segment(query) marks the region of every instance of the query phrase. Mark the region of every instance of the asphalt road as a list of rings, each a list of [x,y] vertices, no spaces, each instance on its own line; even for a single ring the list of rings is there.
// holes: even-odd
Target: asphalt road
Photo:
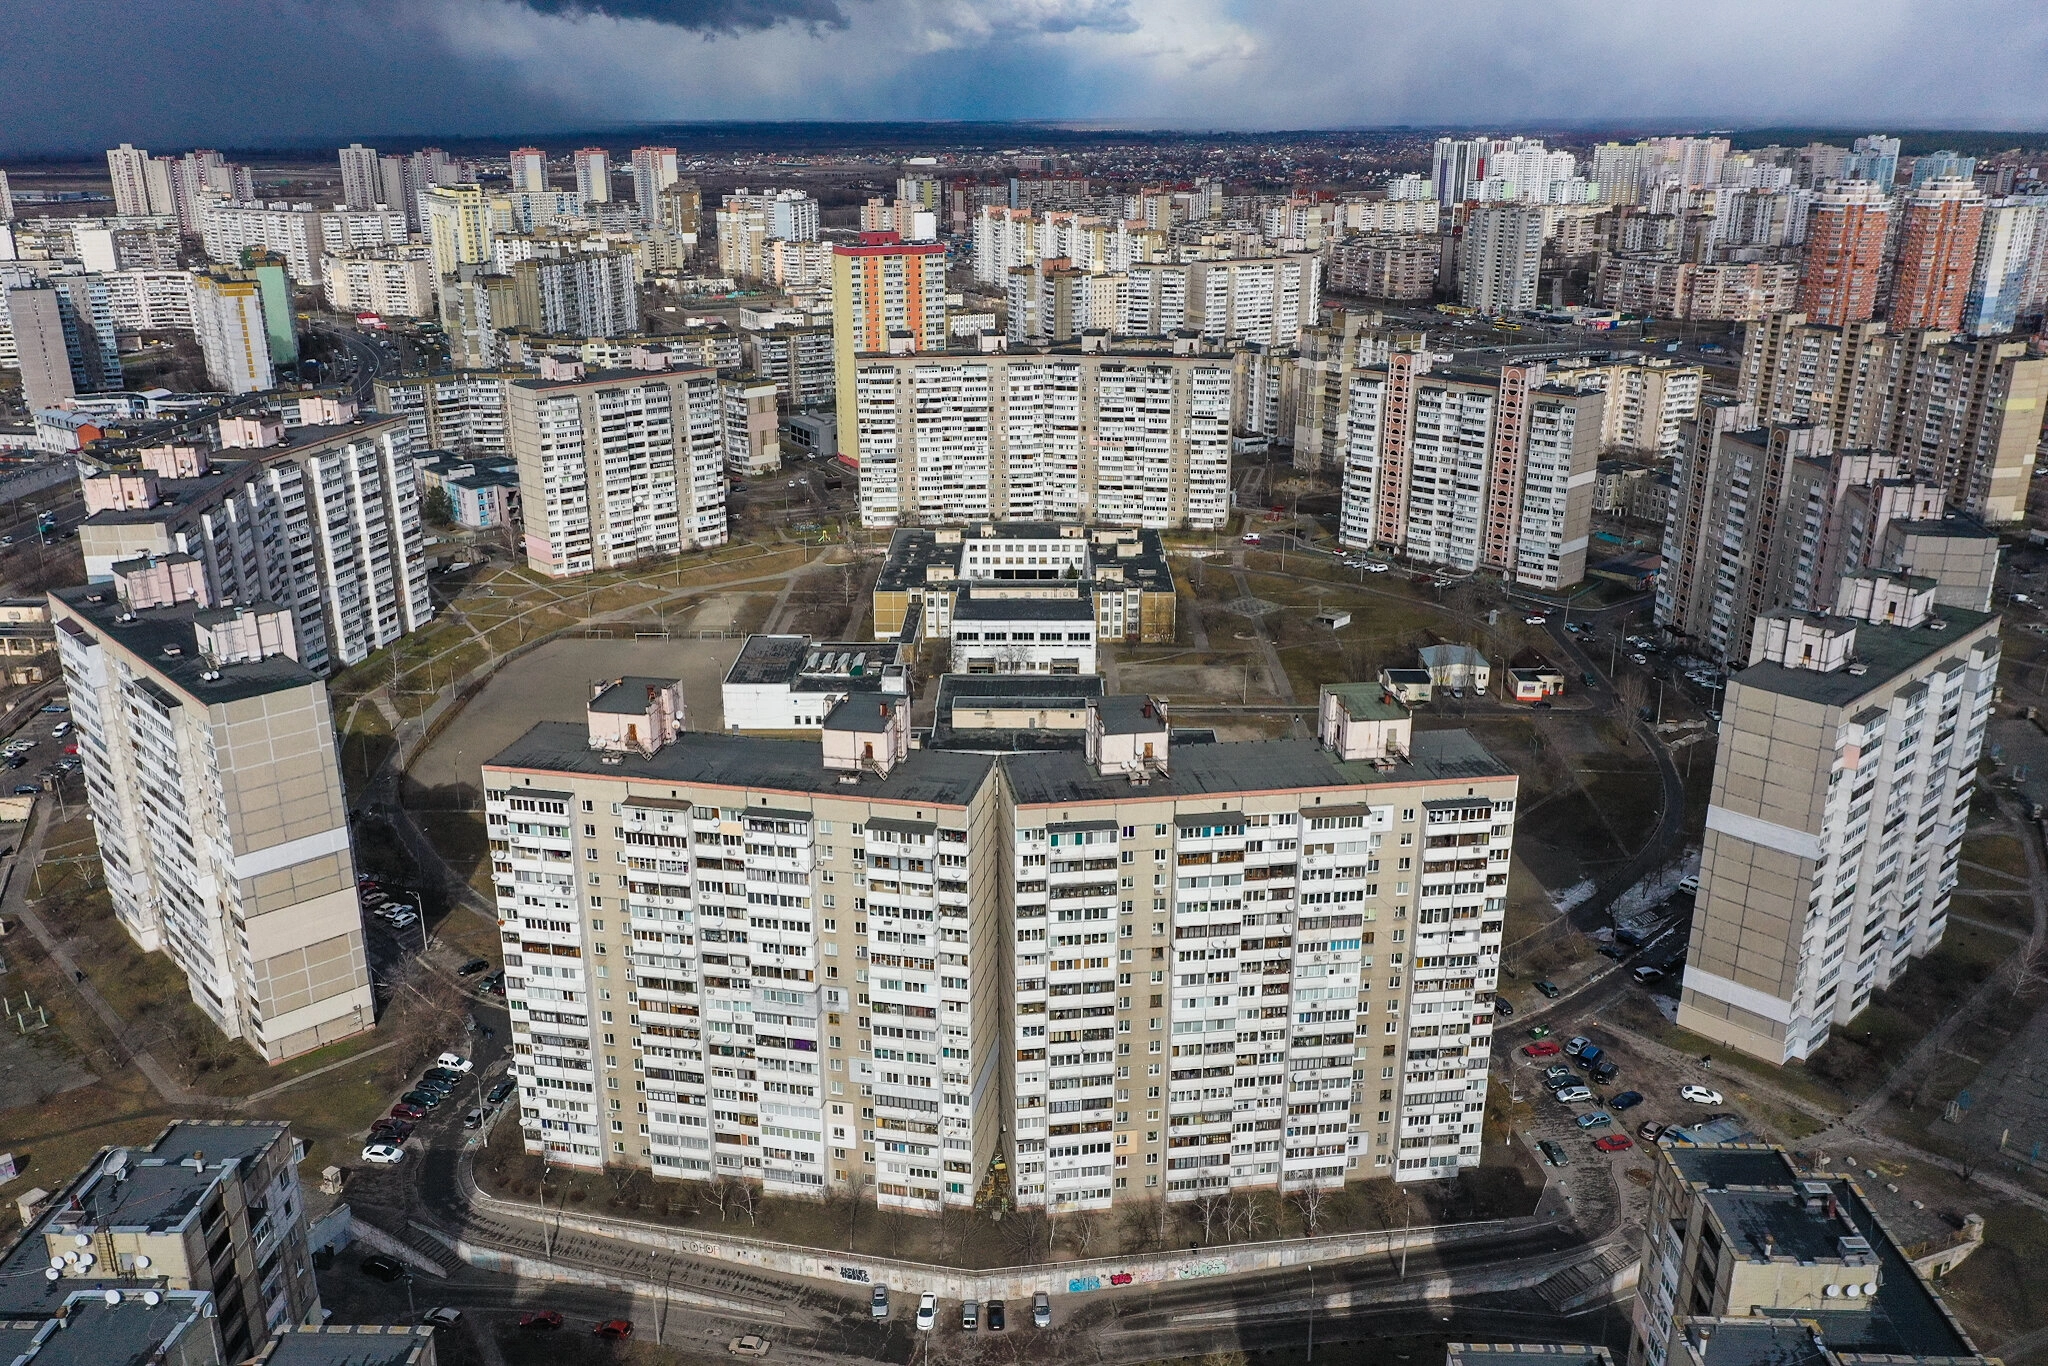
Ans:
[[[374,379],[394,377],[402,373],[402,359],[396,342],[384,345],[363,332],[341,324],[315,319],[308,324],[311,329],[339,344],[345,353],[345,361],[337,366],[330,366],[323,378],[324,382],[346,384],[359,405],[367,407],[372,401]]]

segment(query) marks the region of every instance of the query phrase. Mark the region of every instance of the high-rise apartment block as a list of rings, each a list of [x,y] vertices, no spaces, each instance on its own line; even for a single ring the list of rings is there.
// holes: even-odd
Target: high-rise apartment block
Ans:
[[[767,243],[775,239],[810,242],[818,239],[819,209],[817,201],[800,191],[791,189],[754,193],[742,188],[725,195],[716,213],[720,271],[737,277],[760,278],[767,275]]]
[[[522,147],[510,152],[508,160],[508,171],[512,190],[522,192],[545,192],[549,189],[545,154],[540,148]]]
[[[36,1208],[24,1200],[26,1226],[0,1255],[0,1322],[11,1357],[33,1366],[112,1359],[199,1366],[246,1362],[278,1329],[319,1322],[323,1315],[308,1246],[306,1208],[296,1170],[305,1150],[283,1122],[180,1120],[167,1126],[146,1144],[104,1148]]]
[[[2023,314],[2038,314],[2048,293],[2048,195],[2004,198],[1986,205],[1961,329],[1976,338],[2014,333]]]
[[[1940,330],[1892,334],[1880,323],[1823,326],[1795,313],[1774,315],[1747,329],[1738,397],[1755,405],[1757,421],[1806,421],[1829,427],[1838,446],[1900,455],[1901,473],[1939,484],[1950,506],[1991,524],[2021,521],[2044,419],[2048,414],[2048,359],[2030,357],[2025,342],[2015,338],[1960,339]]]
[[[1854,139],[1850,154],[1843,162],[1840,174],[1844,179],[1866,181],[1888,195],[1895,184],[1902,143],[1899,139],[1874,134]]]
[[[1828,611],[1770,610],[1757,620],[1748,665],[1729,679],[1678,1020],[1691,1031],[1775,1064],[1807,1056],[1942,938],[1999,663],[1998,619],[1984,612],[1938,605],[1933,580],[1868,571],[1845,576]]]
[[[1896,331],[1925,328],[1953,330],[1962,325],[1985,213],[1985,199],[1970,180],[1948,178],[1924,181],[1904,197],[1886,317],[1890,327]]]
[[[631,251],[577,251],[520,261],[511,270],[518,323],[538,333],[579,338],[625,336],[640,333],[637,262]]]
[[[338,152],[343,203],[350,209],[369,209],[385,203],[378,151],[358,143],[352,143]]]
[[[647,146],[634,149],[631,162],[634,180],[634,191],[642,223],[652,226],[660,221],[659,196],[679,179],[678,151],[675,147]]]
[[[150,471],[99,474],[85,480],[89,516],[79,529],[88,583],[101,587],[114,577],[119,564],[145,557],[191,556],[199,562],[211,603],[279,603],[292,614],[293,659],[319,675],[357,662],[431,619],[417,487],[402,419],[352,422],[295,427],[291,444],[243,452],[191,477],[161,477]]]
[[[1550,382],[1542,365],[1434,371],[1427,353],[1401,352],[1353,372],[1348,404],[1339,540],[1349,548],[1383,550],[1427,563],[1498,573],[1511,581],[1545,589],[1569,587],[1583,578],[1606,397],[1596,389],[1582,391]]]
[[[727,534],[724,415],[716,370],[617,370],[586,373],[581,363],[544,358],[539,377],[514,381],[507,392],[507,445],[518,462],[528,565],[549,577],[566,577],[621,567],[639,560],[725,544]]]
[[[492,261],[492,224],[488,201],[481,188],[473,183],[431,187],[422,196],[425,229],[432,248],[436,274],[443,278],[455,275],[461,266],[479,266]]]
[[[1876,310],[1892,203],[1888,190],[1869,181],[1853,180],[1837,183],[1816,195],[1809,212],[1798,310],[1815,322],[1838,327],[1871,319]]]
[[[374,1014],[344,796],[326,688],[300,663],[292,608],[252,597],[224,606],[190,554],[123,561],[110,582],[53,593],[52,611],[108,894],[122,926],[143,950],[165,952],[187,977],[192,999],[220,1030],[275,1062],[372,1027]]]
[[[1086,341],[1078,348],[1033,352],[951,352],[858,358],[839,382],[839,449],[860,464],[862,524],[870,526],[1010,520],[1094,522],[1114,526],[1220,529],[1228,517],[1234,367],[1230,357],[1197,352],[1196,348],[1107,351]]]
[[[1658,582],[1656,621],[1695,654],[1737,664],[1750,658],[1754,633],[1762,614],[1774,609],[1826,610],[1835,602],[1843,576],[1883,569],[1924,577],[1935,584],[1937,604],[1987,609],[1997,562],[1997,537],[1972,519],[1946,516],[1943,488],[1903,472],[1900,456],[1837,447],[1828,427],[1796,422],[1757,424],[1752,407],[1716,399],[1690,431],[1692,442],[1675,460],[1664,542],[1665,573]]]
[[[116,149],[109,149],[106,154],[111,181],[115,212],[123,216],[139,216],[161,211],[152,208],[148,180],[149,154],[146,149],[138,149],[124,142]]]
[[[684,1178],[747,1177],[782,1195],[873,1188],[884,1207],[921,1211],[970,1206],[1000,1156],[1019,1205],[1071,1211],[1148,1197],[1337,1184],[1356,1175],[1439,1178],[1476,1163],[1517,779],[1464,732],[1412,733],[1408,714],[1371,687],[1324,690],[1318,743],[1301,740],[1173,747],[1164,705],[1144,697],[1090,697],[1078,746],[999,755],[910,747],[904,699],[859,692],[834,708],[815,743],[685,731],[672,682],[625,677],[595,692],[584,724],[543,723],[484,766],[484,790],[502,920],[526,1146],[568,1166],[629,1165]]]
[[[1941,1362],[1948,1366],[1994,1366],[1979,1354],[1938,1293],[1876,1215],[1859,1184],[1846,1176],[1798,1167],[1784,1151],[1754,1144],[1660,1144],[1650,1149],[1653,1173],[1627,1366],[1711,1366],[1724,1362],[1844,1366],[1848,1363]]]
[[[527,370],[477,370],[471,369],[414,378],[377,378],[373,388],[376,411],[405,419],[410,451],[442,450],[464,453],[504,454],[509,450],[506,435],[507,387],[516,380],[532,377]]]
[[[261,283],[246,272],[216,270],[195,277],[193,300],[194,324],[210,382],[231,395],[258,392],[276,387],[277,378],[270,345]]]
[[[585,204],[611,202],[609,154],[602,148],[584,148],[575,152],[572,157],[578,197]]]
[[[57,407],[76,394],[115,391],[125,388],[118,344],[112,292],[104,275],[58,275],[40,279],[21,277],[21,284],[0,284],[0,321],[5,321],[14,354],[12,363],[22,374],[22,397],[30,412]]]
[[[1487,205],[1474,209],[1466,222],[1459,252],[1459,286],[1461,302],[1482,314],[1496,315],[1535,307],[1544,232],[1544,212],[1538,207],[1511,205]]]

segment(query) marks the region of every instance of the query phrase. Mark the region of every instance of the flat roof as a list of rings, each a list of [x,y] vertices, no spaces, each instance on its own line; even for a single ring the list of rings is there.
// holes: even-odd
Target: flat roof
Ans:
[[[287,1325],[278,1329],[268,1345],[253,1358],[252,1366],[405,1366],[425,1355],[436,1330],[420,1325],[329,1325],[313,1327]]]
[[[201,1311],[200,1296],[185,1294],[162,1295],[156,1305],[146,1304],[139,1295],[123,1295],[120,1304],[110,1306],[95,1289],[70,1301],[62,1329],[51,1325],[28,1361],[28,1366],[142,1366],[160,1360],[160,1349],[181,1330],[213,1335]]]
[[[533,769],[539,774],[559,772],[652,784],[683,783],[747,790],[777,790],[931,805],[964,806],[972,800],[995,766],[992,757],[939,750],[914,750],[884,778],[864,773],[856,786],[841,782],[847,774],[823,767],[819,742],[688,731],[649,757],[638,754],[604,755],[589,749],[586,725],[543,721],[487,762],[494,769]]]
[[[715,367],[671,364],[660,369],[644,370],[627,367],[587,370],[578,379],[553,379],[531,376],[510,381],[513,387],[539,391],[582,387],[652,382],[664,377],[709,375],[715,373]],[[673,349],[664,353],[672,357],[678,354]]]
[[[1594,1345],[1545,1343],[1466,1343],[1452,1342],[1446,1344],[1446,1366],[1611,1366],[1612,1358],[1605,1347]]]
[[[949,588],[971,583],[992,586],[1063,582],[1090,593],[1132,587],[1148,591],[1171,591],[1173,584],[1163,540],[1158,530],[1049,522],[988,522],[958,529],[959,539],[940,541],[934,528],[900,528],[892,534],[888,553],[876,584],[876,592],[902,592],[926,586],[928,571],[935,566],[959,570],[969,541],[991,546],[1005,540],[1055,540],[1085,548],[1092,574],[1079,579],[1062,579],[1053,566],[1016,567],[1000,566],[993,576],[972,580],[962,577],[942,585]],[[992,528],[993,535],[982,535],[983,527]],[[1116,569],[1121,579],[1102,571]]]
[[[1962,644],[1972,633],[1997,620],[1995,614],[1936,604],[1929,617],[1946,622],[1946,628],[1886,626],[1853,619],[1829,618],[1833,621],[1854,626],[1856,638],[1853,660],[1867,667],[1858,675],[1845,668],[1826,673],[1808,669],[1793,669],[1768,661],[1750,665],[1731,676],[1730,684],[1793,697],[1830,707],[1844,707],[1944,652],[1966,653]]]
[[[650,694],[677,686],[677,679],[652,676],[623,676],[606,687],[587,702],[587,710],[606,714],[645,715]]]
[[[956,626],[961,623],[1019,621],[1094,622],[1095,604],[1077,590],[1071,596],[1051,597],[1024,597],[986,596],[970,590],[961,593],[954,604],[952,618]]]
[[[898,662],[899,646],[894,642],[820,642],[803,635],[750,634],[724,680],[727,684],[752,685],[788,684],[796,687],[811,679],[836,688],[879,689],[883,669]]]
[[[1686,1321],[1709,1329],[1707,1356],[1714,1366],[1833,1366],[1833,1360],[1808,1327],[1790,1316],[1783,1318],[1691,1318]]]
[[[1152,698],[1142,694],[1113,694],[1100,698],[1095,707],[1105,734],[1130,734],[1163,733],[1168,729],[1167,718]]]
[[[253,661],[210,665],[199,654],[195,618],[208,610],[190,602],[132,612],[133,621],[118,620],[126,611],[109,583],[54,590],[53,595],[102,637],[144,661],[152,672],[202,706],[220,705],[317,683],[317,676],[286,654]]]
[[[1385,686],[1379,683],[1353,683],[1325,685],[1324,692],[1338,700],[1348,717],[1354,720],[1391,720],[1405,718],[1410,714],[1407,709],[1387,697]],[[1390,677],[1411,672],[1420,673],[1424,671],[1389,670]]]

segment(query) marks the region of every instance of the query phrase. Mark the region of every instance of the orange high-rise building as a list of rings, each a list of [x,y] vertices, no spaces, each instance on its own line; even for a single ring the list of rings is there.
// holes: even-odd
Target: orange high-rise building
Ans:
[[[1944,177],[1924,181],[1905,200],[1886,318],[1893,329],[1958,329],[1962,323],[1985,211],[1985,198],[1970,179]]]
[[[1814,323],[1838,326],[1868,320],[1875,314],[1890,206],[1889,197],[1874,183],[1859,181],[1839,182],[1817,196],[1811,208],[1798,307]]]

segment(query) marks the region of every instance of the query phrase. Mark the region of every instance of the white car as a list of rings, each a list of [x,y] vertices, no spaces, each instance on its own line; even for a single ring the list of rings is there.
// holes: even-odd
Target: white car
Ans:
[[[388,923],[395,929],[404,929],[418,922],[418,916],[410,911],[402,910],[387,917]]]
[[[1719,1105],[1725,1103],[1722,1094],[1712,1089],[1697,1085],[1687,1085],[1680,1088],[1681,1098],[1692,1103],[1707,1105]]]
[[[1647,657],[1641,653],[1634,653],[1630,655],[1631,662],[1639,666],[1647,665],[1649,661]]]
[[[1383,562],[1374,561],[1369,563],[1365,566],[1367,572],[1374,573],[1384,573],[1389,571],[1390,566]]]
[[[937,1302],[935,1294],[926,1292],[920,1295],[915,1322],[918,1331],[931,1331],[935,1325]]]
[[[432,1327],[451,1328],[462,1320],[461,1310],[450,1307],[437,1307],[426,1312],[422,1317],[422,1323]]]
[[[399,1146],[387,1143],[372,1143],[364,1148],[361,1153],[362,1161],[379,1165],[394,1165],[402,1161],[404,1154]]]
[[[1248,545],[1256,545],[1261,543],[1261,536],[1257,533],[1245,533],[1242,537],[1242,543]]]
[[[451,1052],[444,1052],[437,1057],[436,1066],[467,1074],[473,1070],[473,1065],[472,1061],[458,1054]]]
[[[1534,625],[1543,625],[1547,623],[1547,618],[1542,615],[1531,615],[1524,618],[1525,624]]]

